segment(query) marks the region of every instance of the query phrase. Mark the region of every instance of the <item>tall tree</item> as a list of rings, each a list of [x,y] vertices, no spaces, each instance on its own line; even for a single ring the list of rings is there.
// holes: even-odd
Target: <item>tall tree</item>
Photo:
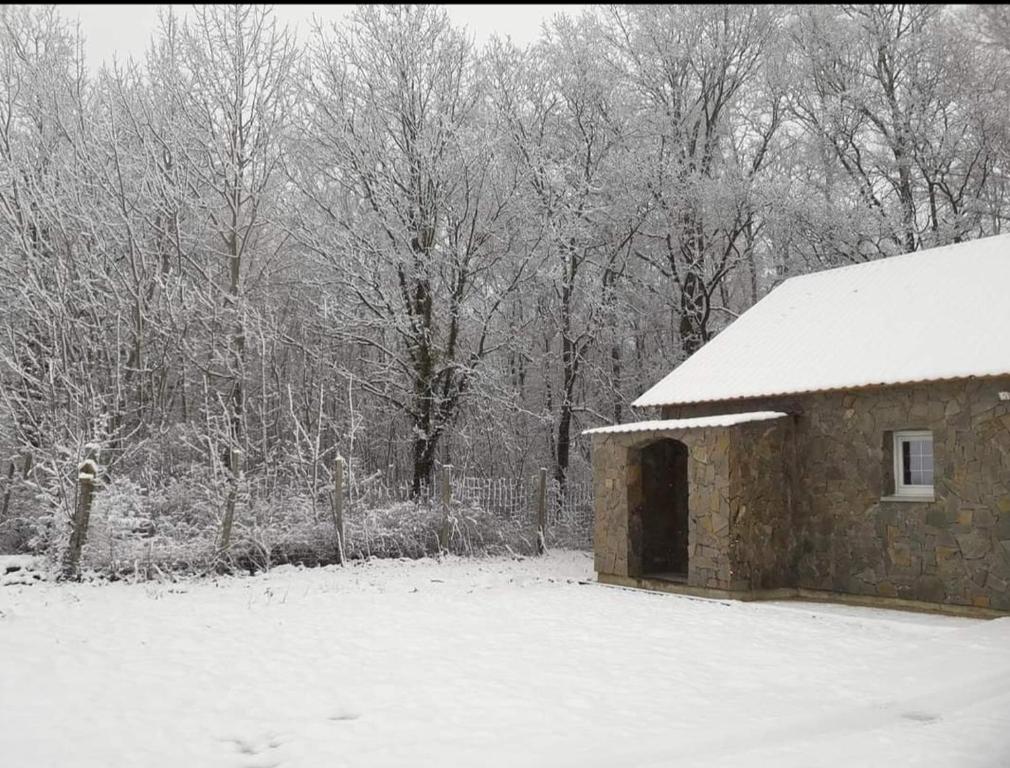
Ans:
[[[66,495],[68,476],[79,457],[71,453],[107,430],[101,419],[109,402],[108,329],[110,290],[91,223],[95,218],[95,202],[79,166],[87,152],[85,127],[91,89],[84,67],[81,36],[50,8],[0,7],[0,311],[0,396],[8,414],[2,421],[4,444],[22,454],[22,475],[42,467],[37,479],[64,510],[69,510]]]
[[[199,301],[203,310],[193,318],[205,327],[190,351],[191,361],[212,381],[214,390],[226,382],[224,403],[229,423],[225,452],[245,447],[248,387],[248,330],[260,305],[250,299],[250,291],[264,288],[265,278],[275,262],[284,227],[278,219],[279,199],[283,192],[282,161],[292,105],[291,98],[297,51],[289,31],[279,26],[271,6],[251,4],[197,6],[179,29],[177,42],[151,60],[153,66],[166,68],[152,74],[175,113],[164,126],[172,132],[160,137],[178,170],[175,174],[186,186],[192,209],[202,216],[201,229],[182,252],[192,288],[191,300]]]
[[[981,234],[989,213],[982,201],[994,178],[993,136],[996,131],[986,104],[995,73],[980,49],[967,37],[952,10],[941,6],[898,4],[818,6],[802,10],[794,24],[795,62],[802,77],[797,80],[789,105],[804,134],[802,142],[816,149],[808,154],[812,169],[821,169],[799,212],[811,225],[811,246],[820,262],[856,261],[953,242]]]
[[[611,6],[609,54],[624,83],[640,100],[650,176],[648,182],[657,213],[648,233],[649,246],[639,250],[669,280],[677,314],[676,342],[686,356],[697,350],[711,335],[710,321],[718,292],[734,269],[746,260],[747,233],[754,225],[755,212],[749,196],[768,160],[768,148],[781,124],[781,93],[753,88],[761,83],[764,64],[779,35],[782,10],[766,6]]]
[[[513,175],[502,163],[494,124],[485,108],[483,75],[467,37],[449,24],[445,11],[433,6],[359,6],[346,26],[317,34],[305,74],[306,128],[302,148],[312,164],[299,181],[321,218],[306,243],[329,261],[343,290],[336,331],[360,347],[365,371],[355,384],[408,417],[412,430],[412,483],[415,494],[430,479],[440,440],[453,423],[482,362],[496,346],[494,321],[505,298],[524,277],[524,262],[511,259]]]
[[[554,19],[540,42],[526,51],[502,44],[492,51],[496,104],[511,141],[524,186],[526,229],[544,233],[538,252],[540,287],[536,326],[543,349],[537,355],[543,362],[545,408],[553,428],[549,439],[555,480],[563,491],[569,470],[574,413],[587,405],[579,389],[593,354],[600,348],[606,324],[621,322],[614,303],[620,294],[617,284],[627,269],[635,235],[642,224],[647,206],[635,199],[641,190],[627,173],[633,166],[627,124],[631,104],[623,102],[616,78],[602,66],[597,53],[603,41],[599,25],[593,17],[585,14],[580,20]],[[611,372],[619,378],[621,345],[610,345]]]

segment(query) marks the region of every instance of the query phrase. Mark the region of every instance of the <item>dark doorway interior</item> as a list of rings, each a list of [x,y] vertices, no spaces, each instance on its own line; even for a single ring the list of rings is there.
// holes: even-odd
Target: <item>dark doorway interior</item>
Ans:
[[[688,449],[683,443],[670,439],[663,439],[644,448],[641,452],[642,504],[641,550],[643,576],[685,577],[688,570]]]

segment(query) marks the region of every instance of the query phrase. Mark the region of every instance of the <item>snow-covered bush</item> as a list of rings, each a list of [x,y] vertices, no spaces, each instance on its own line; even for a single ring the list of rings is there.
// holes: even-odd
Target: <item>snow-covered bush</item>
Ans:
[[[437,554],[439,550],[439,535],[446,517],[437,505],[416,505],[410,502],[402,502],[385,507],[364,510],[361,514],[352,516],[348,522],[346,551],[349,558],[362,557],[420,557]],[[455,554],[468,555],[487,554],[508,551],[530,551],[534,542],[533,533],[506,519],[496,517],[475,506],[459,507],[451,506],[448,517],[448,551]]]
[[[149,491],[131,479],[123,477],[111,480],[96,494],[83,555],[83,563],[89,568],[113,574],[143,572],[149,574],[160,570],[199,569],[212,553],[207,541],[212,541],[216,520],[199,494],[188,493],[189,484],[173,481],[166,486]]]
[[[219,568],[258,571],[283,563],[328,564],[340,561],[336,534],[328,499],[314,501],[303,493],[290,492],[246,498],[236,517],[233,540],[224,558],[218,550],[220,512],[198,485],[177,479],[160,488],[146,489],[128,478],[116,478],[96,494],[83,560],[85,567],[112,576],[136,575],[144,579],[172,572],[204,573]],[[473,556],[503,553],[532,553],[536,534],[529,526],[490,513],[474,505],[452,504],[447,518],[438,503],[389,502],[376,506],[355,505],[345,510],[345,535],[344,554],[347,559],[436,556],[440,551],[440,532],[446,527],[448,553]]]

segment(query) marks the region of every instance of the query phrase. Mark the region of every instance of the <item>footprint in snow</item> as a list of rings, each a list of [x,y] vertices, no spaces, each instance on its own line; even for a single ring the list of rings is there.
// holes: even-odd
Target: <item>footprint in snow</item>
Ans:
[[[257,754],[258,750],[248,742],[241,739],[231,739],[237,750],[243,754]]]
[[[920,711],[911,711],[907,712],[903,712],[900,716],[904,719],[924,723],[929,723],[934,722],[940,719],[939,715]]]
[[[275,738],[271,738],[262,746],[258,746],[252,742],[241,738],[231,738],[226,740],[234,744],[237,751],[243,754],[252,755],[258,754],[266,749],[275,749],[281,746],[281,742]]]
[[[349,721],[358,719],[361,715],[359,713],[347,712],[337,713],[332,715],[327,718],[331,721]]]
[[[276,738],[272,737],[267,737],[268,740],[258,745],[251,741],[240,738],[233,737],[224,740],[232,743],[236,749],[240,754],[254,758],[258,756],[262,756],[264,752],[275,749],[281,746],[282,742]],[[275,761],[271,762],[259,762],[247,764],[244,768],[275,768],[281,763]]]

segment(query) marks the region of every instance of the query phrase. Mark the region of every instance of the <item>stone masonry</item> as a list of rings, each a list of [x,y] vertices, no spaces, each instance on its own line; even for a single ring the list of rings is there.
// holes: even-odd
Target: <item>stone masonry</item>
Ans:
[[[639,450],[662,437],[678,440],[688,447],[689,521],[689,585],[725,589],[748,589],[781,581],[781,569],[790,567],[782,553],[792,548],[775,546],[780,536],[791,536],[785,495],[790,469],[785,465],[792,429],[791,418],[748,423],[729,427],[595,436],[593,447],[594,485],[596,512],[594,533],[596,571],[617,576],[642,576],[636,543],[629,534],[629,510],[640,495],[642,482]]]
[[[635,578],[634,543],[628,536],[628,501],[642,482],[635,452],[661,436],[680,440],[689,448],[689,585],[742,592],[789,588],[912,600],[1010,611],[1010,404],[998,395],[1010,390],[1010,377],[994,377],[663,408],[663,417],[669,419],[774,409],[795,414],[790,418],[718,428],[680,430],[676,432],[608,434],[593,436],[596,568],[600,574]],[[895,430],[924,429],[933,432],[935,473],[933,501],[894,500],[889,440]]]

